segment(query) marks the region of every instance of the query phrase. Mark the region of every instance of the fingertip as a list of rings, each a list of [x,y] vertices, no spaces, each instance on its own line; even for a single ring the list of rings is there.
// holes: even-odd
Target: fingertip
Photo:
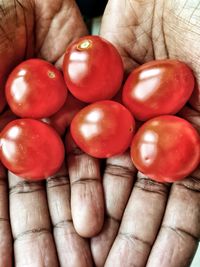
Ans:
[[[72,215],[74,226],[76,230],[79,235],[85,238],[90,238],[97,235],[101,230],[103,226],[104,218],[104,206],[103,193],[102,186],[100,182],[93,182],[85,184],[82,181],[78,186],[78,183],[73,191],[71,202],[72,208]]]

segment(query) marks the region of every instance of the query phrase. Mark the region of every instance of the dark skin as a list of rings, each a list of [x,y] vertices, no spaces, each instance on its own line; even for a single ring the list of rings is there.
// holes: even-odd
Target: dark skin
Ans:
[[[200,170],[195,171],[187,180],[170,185],[153,182],[136,171],[132,164],[128,153],[108,159],[101,184],[100,162],[77,149],[69,137],[68,142],[68,153],[67,160],[69,177],[65,165],[60,173],[44,182],[27,182],[9,173],[9,188],[10,192],[8,196],[6,174],[1,166],[0,193],[1,200],[0,211],[0,267],[12,267],[12,251],[14,251],[14,258],[15,266],[48,267],[67,266],[86,267],[95,266],[152,267],[184,267],[189,266],[197,247],[200,236],[200,226],[199,222],[200,214]],[[199,118],[200,105],[198,85],[200,81],[200,70],[199,49],[200,33],[199,20],[200,16],[199,1],[180,1],[170,0],[164,1],[110,0],[106,9],[102,22],[101,35],[111,41],[117,48],[122,56],[125,68],[127,73],[136,66],[152,59],[169,58],[177,58],[187,63],[194,70],[197,81],[196,91],[191,102],[193,107],[187,107],[179,114],[189,120],[199,129],[200,125]],[[0,67],[1,88],[7,74],[14,66],[28,57],[37,56],[45,59],[61,67],[63,54],[68,44],[73,40],[87,33],[86,29],[74,1],[70,0],[26,1],[9,1],[0,1],[1,10],[0,45],[1,62]],[[105,200],[105,217],[104,212],[103,192]],[[8,210],[8,199],[10,205]]]

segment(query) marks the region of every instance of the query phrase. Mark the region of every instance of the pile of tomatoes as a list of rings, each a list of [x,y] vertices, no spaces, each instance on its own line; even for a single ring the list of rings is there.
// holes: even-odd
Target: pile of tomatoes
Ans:
[[[107,158],[124,152],[130,147],[131,157],[136,168],[149,177],[158,181],[176,181],[184,178],[192,172],[199,165],[200,159],[200,140],[199,135],[193,126],[185,120],[174,115],[185,105],[192,93],[194,86],[194,75],[188,66],[182,62],[175,60],[161,60],[148,62],[134,69],[123,85],[124,73],[122,60],[117,50],[112,44],[98,36],[86,36],[72,43],[65,52],[62,73],[51,64],[41,59],[30,59],[23,62],[14,69],[9,76],[6,84],[5,91],[7,102],[13,114],[10,121],[2,117],[5,126],[0,133],[0,158],[3,164],[12,172],[22,177],[35,180],[47,178],[55,173],[61,167],[65,154],[65,146],[68,139],[63,142],[66,131],[69,125],[73,140],[85,153],[98,158]],[[122,97],[117,100],[116,95],[121,89]]]

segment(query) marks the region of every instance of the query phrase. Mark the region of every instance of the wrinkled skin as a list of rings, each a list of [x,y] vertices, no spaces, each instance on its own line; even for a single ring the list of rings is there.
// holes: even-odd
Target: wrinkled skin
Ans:
[[[25,182],[18,177],[9,174],[9,196],[7,190],[7,184],[2,167],[0,183],[1,198],[0,215],[0,252],[0,267],[12,267],[12,250],[14,250],[15,266],[46,267],[68,266],[85,267],[93,266],[92,256],[96,266],[117,267],[144,267],[185,267],[189,266],[196,249],[200,235],[200,170],[193,173],[190,178],[172,185],[155,183],[139,173],[135,179],[136,171],[132,164],[128,153],[108,159],[103,178],[103,189],[102,187],[99,161],[80,152],[69,139],[68,167],[69,178],[64,167],[59,174],[48,179],[46,183],[32,183]],[[102,36],[110,40],[118,49],[122,56],[127,73],[137,65],[155,58],[177,58],[189,64],[194,71],[197,79],[196,96],[192,101],[194,109],[186,108],[181,111],[181,115],[196,124],[197,129],[200,129],[199,114],[200,107],[198,85],[200,78],[199,44],[200,40],[200,16],[199,1],[188,0],[184,1],[168,0],[164,1],[110,0],[103,19],[101,31]],[[87,33],[73,0],[24,1],[9,1],[0,1],[1,12],[0,47],[1,64],[0,65],[1,81],[14,65],[26,58],[34,55],[45,59],[61,67],[62,57],[67,44],[79,36]],[[72,217],[81,235],[89,237],[95,235],[90,242],[77,234],[72,223]],[[103,190],[105,199],[105,219],[102,231],[97,235],[102,225],[103,211]],[[10,202],[9,217],[8,210],[8,196]],[[12,247],[12,236],[15,242]]]

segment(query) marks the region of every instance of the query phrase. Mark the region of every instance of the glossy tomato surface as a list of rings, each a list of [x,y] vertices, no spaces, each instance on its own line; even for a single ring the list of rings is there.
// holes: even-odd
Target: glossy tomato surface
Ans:
[[[32,119],[19,119],[11,122],[4,128],[0,135],[0,157],[2,162],[9,170],[18,175],[25,178],[35,180],[45,178],[54,174],[60,167],[63,161],[64,157],[64,147],[62,142],[59,136],[55,130],[46,124],[42,122]]]
[[[131,157],[137,169],[149,177],[155,180],[165,182],[171,182],[180,180],[186,177],[198,166],[200,158],[200,141],[198,133],[190,123],[183,119],[172,115],[165,115],[154,118],[148,121],[143,124],[134,137],[131,146]]]
[[[101,158],[105,158],[110,157],[114,155],[123,153],[129,146],[132,138],[135,126],[134,120],[131,114],[125,107],[120,104],[116,102],[107,100],[108,101],[101,101],[91,104],[84,108],[76,115],[72,121],[71,126],[71,133],[74,140],[79,147],[85,152],[90,155],[94,157]]]
[[[155,60],[142,65],[132,71],[132,72],[125,83],[123,90],[123,96],[122,96],[124,105],[130,110],[136,119],[143,121],[145,121],[151,118],[161,115],[175,114],[181,109],[190,97],[192,93],[194,86],[194,77],[192,72],[188,66],[182,62],[175,60],[168,59],[164,60]]]
[[[40,59],[30,59],[19,64],[11,73],[7,81],[6,86],[6,95],[7,101],[11,109],[14,113],[20,117],[41,118],[50,116],[56,112],[61,108],[65,101],[67,96],[67,89],[63,78],[61,73],[50,63]]]
[[[59,111],[52,116],[44,120],[46,122],[52,126],[60,135],[63,135],[70,124],[74,116],[86,105],[85,103],[80,101],[74,97],[69,93],[67,99],[64,104]]]
[[[63,66],[63,70],[64,76],[67,86],[73,95],[78,99],[84,102],[89,102],[87,103],[95,102],[100,100],[111,99],[117,92],[120,88],[122,82],[123,76],[123,65],[122,60],[116,48],[110,43],[102,38],[98,36],[87,36],[79,39],[67,48],[64,58]]]

